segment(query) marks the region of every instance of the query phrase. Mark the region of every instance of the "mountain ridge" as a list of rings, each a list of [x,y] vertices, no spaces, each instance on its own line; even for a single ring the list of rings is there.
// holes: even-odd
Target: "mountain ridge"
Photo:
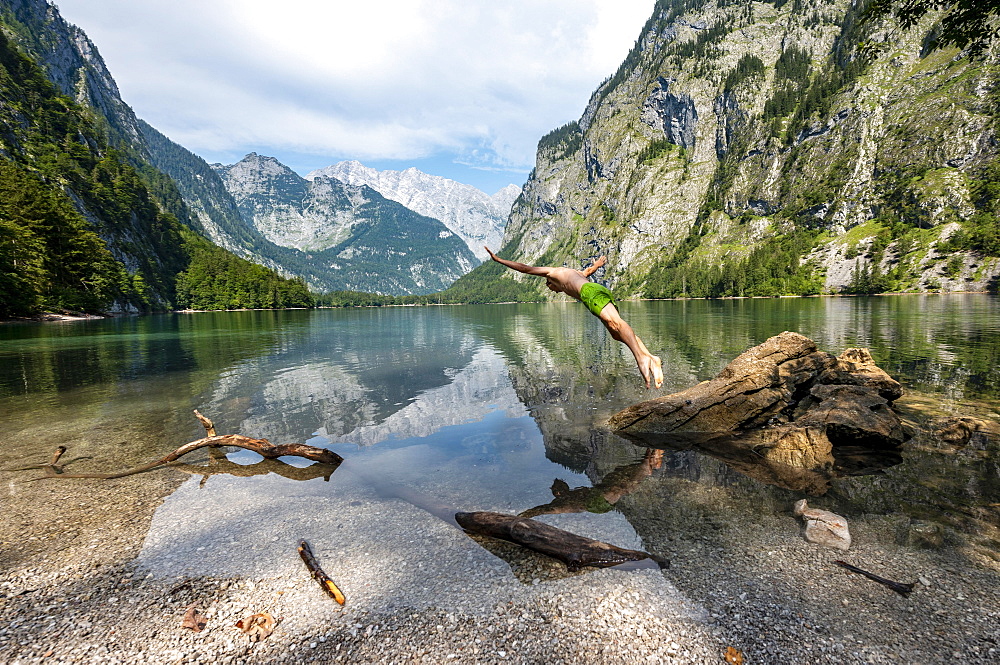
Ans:
[[[328,290],[369,291],[386,294],[425,294],[444,289],[462,275],[470,271],[477,261],[462,241],[439,220],[418,214],[400,203],[387,199],[366,185],[349,185],[335,178],[317,175],[308,181],[273,157],[250,153],[234,165],[213,165],[246,220],[273,244],[303,252],[313,263],[328,266],[333,274],[325,280]]]
[[[995,290],[1000,279],[997,183],[997,49],[975,60],[953,48],[932,49],[933,16],[904,31],[890,20],[866,25],[846,0],[736,4],[701,0],[660,0],[622,67],[596,89],[580,119],[540,139],[535,168],[513,209],[504,237],[504,255],[533,264],[582,266],[601,253],[609,255],[609,266],[596,275],[626,297],[657,297]],[[875,44],[870,54],[861,53],[858,43]],[[503,274],[503,279],[522,282],[521,276]]]
[[[490,195],[473,186],[423,172],[413,167],[400,171],[374,169],[354,160],[348,160],[306,173],[306,179],[322,176],[333,177],[352,185],[367,185],[387,198],[398,202],[423,215],[438,219],[461,238],[480,261],[489,258],[482,246],[498,247],[513,203],[520,194],[521,188],[511,184]]]
[[[98,49],[81,29],[66,22],[56,7],[43,0],[7,0],[0,9],[8,19],[5,23],[21,44],[45,69],[49,78],[63,93],[94,112],[95,118],[103,125],[116,148],[122,150],[129,162],[155,183],[153,187],[162,203],[182,224],[204,235],[218,246],[248,260],[278,271],[287,276],[301,276],[317,291],[351,287],[385,292],[387,285],[409,283],[413,286],[398,293],[424,292],[430,283],[441,289],[460,275],[448,263],[452,260],[466,272],[477,263],[474,257],[451,253],[441,264],[439,274],[449,276],[446,282],[430,276],[426,265],[404,268],[410,276],[378,276],[369,283],[343,279],[343,271],[332,268],[322,259],[294,247],[285,247],[270,241],[242,213],[215,171],[203,159],[176,143],[136,116],[130,106],[121,99],[120,92]],[[367,264],[366,270],[380,270],[378,264]],[[393,263],[393,271],[402,268]],[[423,275],[414,281],[414,273]]]

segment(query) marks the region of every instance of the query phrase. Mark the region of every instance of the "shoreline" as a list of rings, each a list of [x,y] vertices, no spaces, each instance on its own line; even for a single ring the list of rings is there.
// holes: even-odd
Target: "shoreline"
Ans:
[[[485,303],[442,303],[324,306],[279,308],[249,308],[218,310],[197,310],[189,309],[144,313],[87,314],[83,313],[67,314],[48,312],[29,317],[0,318],[0,325],[7,323],[26,323],[69,322],[106,319],[133,316],[142,316],[162,314],[189,314],[219,312],[278,311],[300,311],[316,309],[337,309],[399,307],[454,306],[473,305],[509,305],[572,302],[568,300],[541,300],[539,301],[509,301]],[[758,300],[791,299],[798,298],[852,298],[875,297],[925,296],[974,295],[999,296],[989,291],[948,291],[946,292],[892,292],[873,294],[823,294],[767,296],[729,296],[716,298],[700,297],[656,298],[616,298],[616,302],[656,302]]]
[[[876,505],[845,511],[854,543],[847,553],[805,542],[790,501],[754,501],[761,495],[737,483],[724,489],[681,474],[655,473],[600,521],[589,514],[550,515],[542,521],[623,547],[640,547],[672,561],[669,569],[567,571],[561,563],[513,547],[473,538],[436,516],[351,474],[351,458],[334,474],[328,491],[306,495],[293,481],[279,503],[260,503],[255,482],[170,467],[116,480],[76,479],[34,481],[42,472],[7,469],[48,457],[53,433],[43,424],[12,433],[23,457],[14,463],[8,446],[0,472],[4,518],[0,523],[0,606],[9,620],[0,626],[0,651],[11,665],[54,662],[181,663],[516,663],[615,664],[658,663],[719,665],[729,647],[743,654],[745,665],[988,663],[1000,656],[1000,552],[976,550],[966,530],[949,533],[939,548],[919,548],[899,539],[911,521]],[[301,538],[309,541],[321,565],[348,598],[344,607],[330,600],[311,577],[294,549]],[[142,429],[104,438],[117,468],[148,461],[147,455],[116,443],[142,436]],[[235,623],[262,611],[280,619],[273,635],[252,643]],[[917,588],[906,598],[831,563],[835,558]],[[196,632],[182,626],[191,607],[206,617],[204,630]],[[909,418],[930,417],[912,398],[904,405]],[[496,497],[474,508],[510,512]],[[78,443],[69,452],[109,458]],[[996,533],[972,532],[997,544]],[[826,507],[823,497],[809,500],[816,507]],[[945,455],[980,454],[947,449]]]

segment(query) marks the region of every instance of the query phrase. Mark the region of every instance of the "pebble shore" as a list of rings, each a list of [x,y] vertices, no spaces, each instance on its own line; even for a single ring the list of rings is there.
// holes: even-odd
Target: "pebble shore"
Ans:
[[[673,522],[656,549],[672,561],[670,569],[592,570],[570,575],[559,563],[510,545],[481,542],[411,505],[348,488],[336,538],[313,541],[316,556],[348,597],[343,608],[324,594],[297,557],[295,539],[278,523],[271,525],[270,549],[258,551],[238,543],[227,552],[247,574],[195,574],[148,553],[178,525],[160,525],[152,518],[163,497],[175,492],[188,476],[163,470],[117,481],[29,482],[24,473],[3,472],[5,517],[0,524],[0,609],[0,651],[4,663],[78,662],[87,663],[724,663],[727,651],[741,654],[744,663],[993,663],[1000,657],[1000,581],[996,561],[955,546],[924,550],[895,545],[884,518],[874,515],[852,521],[855,545],[848,554],[805,542],[792,512],[713,531],[710,525]],[[908,599],[832,564],[839,557],[895,580],[918,583]],[[240,619],[265,611],[279,621],[272,635],[253,643],[235,625]],[[193,606],[206,620],[200,633],[181,627],[185,612]],[[286,506],[293,524],[296,512],[318,520],[306,504],[291,502]],[[576,529],[582,516],[545,516],[553,523]],[[181,558],[202,565],[210,555],[194,548]],[[622,539],[611,520],[607,539]],[[646,524],[643,533],[655,533],[656,524]],[[254,558],[268,558],[267,566],[255,565]]]

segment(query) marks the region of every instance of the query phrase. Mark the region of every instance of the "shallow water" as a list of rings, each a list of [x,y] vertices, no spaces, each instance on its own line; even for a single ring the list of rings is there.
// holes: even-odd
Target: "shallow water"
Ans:
[[[630,355],[579,304],[557,304],[181,314],[99,321],[0,325],[0,424],[5,432],[1,463],[6,469],[46,460],[57,445],[69,446],[70,471],[108,471],[157,457],[204,433],[190,411],[197,409],[214,420],[219,432],[330,447],[348,460],[331,474],[303,468],[302,460],[256,465],[260,457],[240,450],[220,460],[197,454],[180,469],[193,475],[158,508],[139,562],[162,574],[268,574],[295,552],[287,542],[304,537],[348,557],[366,557],[365,538],[390,539],[390,550],[422,554],[439,576],[494,556],[471,541],[467,550],[444,546],[450,515],[459,510],[558,513],[542,518],[588,536],[669,556],[670,539],[679,534],[736,529],[727,514],[768,526],[771,515],[784,514],[800,493],[756,481],[712,457],[691,451],[665,452],[661,459],[605,430],[606,417],[648,396]],[[918,296],[622,303],[622,313],[664,365],[664,395],[712,377],[740,352],[784,330],[799,331],[833,354],[861,345],[929,411],[1000,419],[1000,300],[986,295]],[[1000,491],[997,450],[952,451],[920,436],[904,452],[904,462],[875,475],[837,478],[817,504],[849,516],[882,515],[888,541],[901,539],[915,519],[942,525],[948,543],[1000,554],[995,532]]]

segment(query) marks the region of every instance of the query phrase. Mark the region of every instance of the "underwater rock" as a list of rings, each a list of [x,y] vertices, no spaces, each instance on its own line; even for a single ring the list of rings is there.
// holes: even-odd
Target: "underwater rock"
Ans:
[[[991,443],[995,445],[1000,444],[1000,425],[994,422],[967,416],[957,416],[939,419],[931,423],[931,430],[936,437],[951,445],[961,447],[969,446],[976,449],[987,449]]]
[[[804,536],[807,541],[845,551],[849,549],[851,544],[851,538],[848,527],[847,520],[841,516],[826,510],[809,508],[806,499],[801,499],[794,504],[793,514],[802,518],[805,522]]]
[[[929,549],[938,549],[942,547],[944,543],[944,532],[942,526],[936,523],[922,520],[912,520],[905,531],[904,544],[911,547]]]

